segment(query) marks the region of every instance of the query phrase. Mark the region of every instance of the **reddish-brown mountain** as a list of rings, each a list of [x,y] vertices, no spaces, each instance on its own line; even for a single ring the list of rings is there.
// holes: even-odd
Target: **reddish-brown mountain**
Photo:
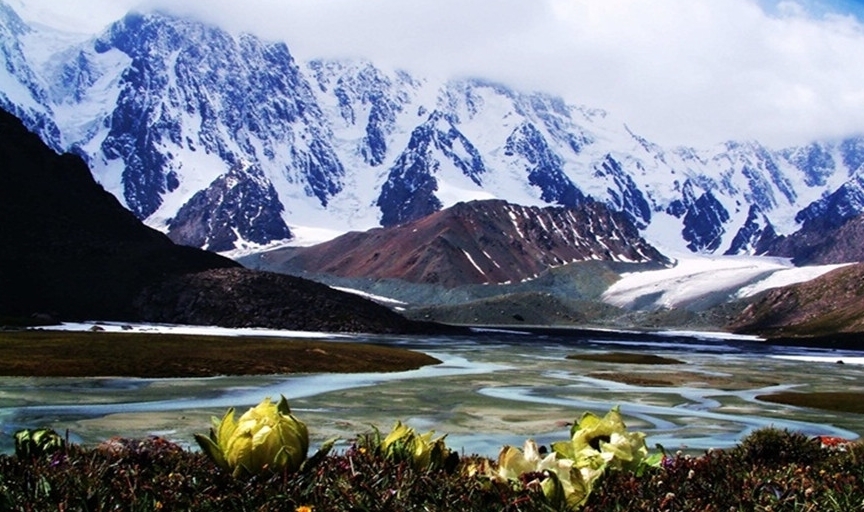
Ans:
[[[325,243],[295,250],[289,264],[291,268],[308,272],[377,279],[396,278],[419,283],[432,283],[450,287],[471,284],[516,282],[533,277],[549,268],[577,261],[595,260],[668,263],[667,259],[639,236],[638,230],[625,216],[611,211],[601,203],[589,202],[576,209],[557,207],[533,207],[514,205],[498,199],[461,203],[413,222],[390,228],[380,228],[365,232],[352,232]]]

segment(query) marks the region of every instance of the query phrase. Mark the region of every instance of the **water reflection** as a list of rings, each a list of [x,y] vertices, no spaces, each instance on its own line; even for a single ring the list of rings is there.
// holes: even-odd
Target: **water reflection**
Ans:
[[[156,433],[189,446],[192,432],[206,431],[209,414],[221,415],[229,406],[243,410],[267,396],[286,395],[296,412],[320,438],[340,435],[349,438],[374,424],[386,429],[398,418],[417,428],[447,433],[449,446],[466,452],[494,456],[503,444],[521,444],[528,435],[542,444],[565,437],[569,423],[586,410],[601,414],[618,404],[630,427],[649,433],[648,444],[660,443],[669,448],[707,449],[731,446],[755,429],[771,425],[810,434],[855,438],[864,431],[864,416],[830,413],[760,402],[755,396],[780,390],[858,389],[863,366],[812,363],[799,358],[857,359],[862,353],[768,346],[752,339],[695,337],[674,333],[650,336],[634,333],[561,331],[503,332],[486,330],[467,337],[354,337],[358,341],[397,345],[426,352],[443,361],[440,365],[399,373],[241,377],[195,379],[45,379],[0,378],[0,450],[10,451],[12,431],[48,425],[60,431],[70,429],[73,439],[92,443],[119,433],[111,430],[122,426],[122,436],[144,436]],[[582,351],[613,351],[644,352],[677,358],[687,364],[673,366],[671,371],[734,380],[733,390],[709,385],[692,386],[632,385],[602,378],[611,371],[652,375],[670,371],[666,368],[566,360],[566,355]],[[766,385],[765,375],[777,381]],[[793,356],[800,359],[780,359],[776,356]]]

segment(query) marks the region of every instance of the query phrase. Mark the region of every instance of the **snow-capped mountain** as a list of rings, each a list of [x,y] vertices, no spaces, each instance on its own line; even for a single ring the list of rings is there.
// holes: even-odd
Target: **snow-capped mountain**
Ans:
[[[49,107],[50,101],[48,93],[41,84],[41,80],[37,77],[24,54],[22,40],[33,37],[33,31],[6,3],[0,2],[0,65],[0,106],[24,121],[28,129],[36,133],[53,149],[59,151],[63,149],[60,131],[53,118],[53,113]]]
[[[221,251],[252,250],[291,239],[292,228],[324,228],[345,231],[404,224],[463,201],[496,198],[527,206],[577,206],[592,198],[627,216],[648,241],[668,249],[720,254],[755,253],[779,235],[790,235],[813,216],[835,218],[838,225],[864,210],[864,138],[817,142],[805,147],[770,149],[754,141],[730,142],[710,148],[663,148],[636,134],[611,113],[571,104],[548,94],[520,91],[478,79],[439,83],[362,61],[296,60],[286,45],[160,13],[130,13],[99,34],[86,37],[28,25],[0,1],[0,105],[17,114],[52,147],[85,156],[98,181],[146,224],[170,233],[176,240]]]

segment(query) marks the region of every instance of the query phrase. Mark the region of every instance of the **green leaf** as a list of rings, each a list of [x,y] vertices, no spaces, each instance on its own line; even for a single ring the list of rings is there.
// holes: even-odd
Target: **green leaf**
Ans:
[[[277,413],[287,416],[291,414],[291,411],[287,400],[284,395],[280,395],[281,399],[277,405]]]
[[[200,434],[194,434],[194,438],[203,452],[219,467],[226,471],[230,469],[221,449],[211,438]]]
[[[560,509],[567,501],[564,489],[561,482],[556,473],[550,471],[545,473],[546,477],[541,483],[541,488],[546,499],[555,509]]]
[[[299,469],[299,472],[305,472],[310,471],[316,467],[326,459],[335,444],[339,440],[338,436],[325,441],[312,457],[310,457],[302,463]]]

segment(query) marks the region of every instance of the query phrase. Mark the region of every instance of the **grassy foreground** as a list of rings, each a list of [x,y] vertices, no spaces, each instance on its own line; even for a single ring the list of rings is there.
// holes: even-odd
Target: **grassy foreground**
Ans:
[[[115,376],[148,378],[203,377],[222,375],[253,375],[330,372],[337,373],[405,371],[441,362],[430,356],[405,349],[348,342],[344,343],[282,338],[130,333],[48,331],[0,331],[0,376],[57,377],[100,377]]]
[[[470,473],[470,467],[478,462],[477,457],[463,457],[455,469],[419,470],[407,462],[392,462],[363,449],[363,442],[326,457],[296,473],[238,478],[218,469],[204,454],[186,451],[162,438],[139,440],[113,439],[89,450],[74,445],[48,456],[21,457],[0,455],[0,511],[112,510],[127,511],[175,510],[202,511],[392,511],[554,511],[537,487],[496,483]],[[733,449],[707,452],[699,457],[668,455],[659,467],[650,467],[642,476],[621,470],[609,472],[597,483],[582,511],[587,512],[616,511],[791,511],[850,512],[864,508],[864,443],[836,445],[830,440],[811,439],[803,435],[768,428],[754,433]]]

